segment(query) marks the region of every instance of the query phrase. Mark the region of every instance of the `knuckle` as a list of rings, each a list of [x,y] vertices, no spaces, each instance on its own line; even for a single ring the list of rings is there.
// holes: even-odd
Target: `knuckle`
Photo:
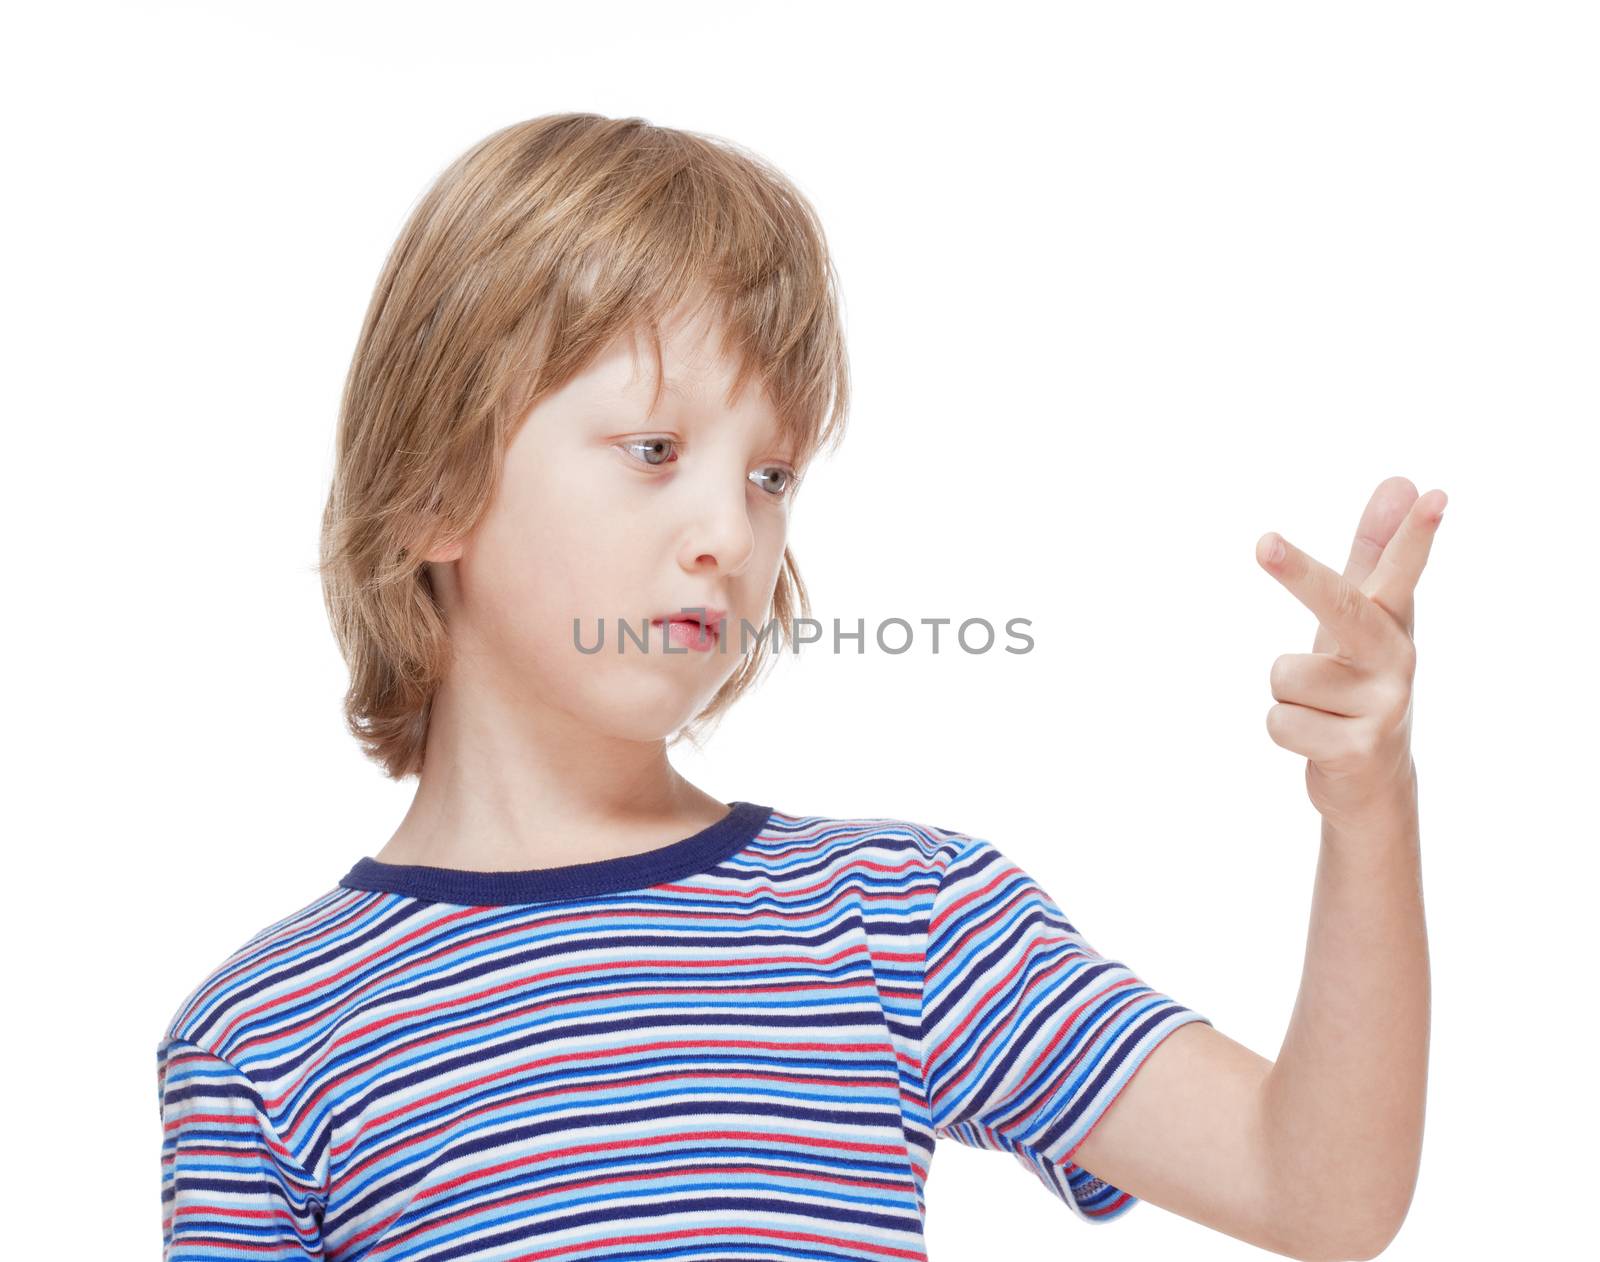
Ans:
[[[1367,599],[1356,587],[1347,580],[1341,580],[1336,588],[1335,599],[1336,609],[1342,620],[1360,617]]]
[[[1352,757],[1362,762],[1370,762],[1378,756],[1383,746],[1382,732],[1377,724],[1362,724],[1356,730],[1353,740],[1354,747],[1351,752]]]
[[[1408,684],[1400,680],[1392,680],[1385,689],[1383,711],[1392,724],[1403,718],[1410,706],[1411,690]]]

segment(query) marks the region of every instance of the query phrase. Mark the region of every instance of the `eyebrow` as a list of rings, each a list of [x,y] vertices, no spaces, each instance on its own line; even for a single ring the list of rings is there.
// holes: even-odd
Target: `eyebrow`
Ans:
[[[675,397],[681,402],[690,401],[693,396],[690,390],[673,378],[664,376],[662,380],[662,395]],[[780,427],[774,433],[775,440],[782,450],[783,457],[793,463],[802,463],[801,454],[792,443],[784,439]]]
[[[669,377],[662,378],[661,392],[663,397],[670,397],[682,403],[695,402],[705,397],[719,404],[723,401],[714,386],[703,396],[701,390]],[[645,378],[641,383],[641,389],[647,392],[651,389],[650,378]]]

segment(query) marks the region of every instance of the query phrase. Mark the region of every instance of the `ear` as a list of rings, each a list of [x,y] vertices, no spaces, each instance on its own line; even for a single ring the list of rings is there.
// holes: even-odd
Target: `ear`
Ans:
[[[413,534],[413,541],[418,544],[430,544],[420,559],[425,563],[444,564],[458,560],[464,553],[466,545],[466,536],[460,535],[453,541],[430,543],[430,539],[446,533],[439,511],[440,492],[436,491],[429,521],[420,536]]]

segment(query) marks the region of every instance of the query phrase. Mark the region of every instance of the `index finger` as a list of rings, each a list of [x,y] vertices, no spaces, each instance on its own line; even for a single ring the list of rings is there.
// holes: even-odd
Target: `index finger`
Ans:
[[[1382,643],[1385,630],[1378,610],[1358,586],[1304,552],[1275,532],[1269,532],[1258,540],[1256,551],[1258,561],[1316,616],[1320,625],[1332,634],[1348,657],[1372,650]]]

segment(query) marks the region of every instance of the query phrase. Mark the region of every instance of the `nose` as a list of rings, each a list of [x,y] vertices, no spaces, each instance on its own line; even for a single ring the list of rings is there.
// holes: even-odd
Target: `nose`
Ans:
[[[731,575],[739,573],[749,562],[755,547],[755,532],[744,481],[736,473],[731,476],[720,476],[715,486],[702,484],[688,490],[690,500],[686,527],[679,554],[680,563],[688,573],[718,572]]]

